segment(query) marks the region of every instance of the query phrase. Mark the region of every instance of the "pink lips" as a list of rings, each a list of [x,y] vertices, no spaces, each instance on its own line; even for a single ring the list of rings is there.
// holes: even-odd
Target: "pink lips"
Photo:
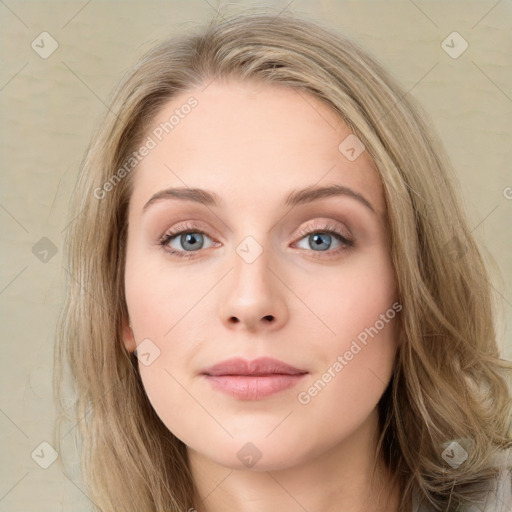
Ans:
[[[234,358],[224,361],[206,369],[201,372],[215,389],[237,398],[249,400],[256,400],[261,399],[294,386],[308,373],[275,359],[264,357],[249,361],[239,358]]]

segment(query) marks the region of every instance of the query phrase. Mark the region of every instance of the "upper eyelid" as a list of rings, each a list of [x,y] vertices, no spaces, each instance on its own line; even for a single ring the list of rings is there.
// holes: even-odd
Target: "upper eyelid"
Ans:
[[[298,235],[302,237],[302,233],[309,233],[317,231],[321,232],[323,231],[327,232],[332,231],[338,233],[338,232],[347,238],[352,238],[350,231],[345,227],[344,229],[339,226],[339,221],[335,221],[331,219],[327,219],[319,222],[323,223],[320,225],[316,224],[312,221],[299,229]],[[346,230],[349,233],[342,233]]]

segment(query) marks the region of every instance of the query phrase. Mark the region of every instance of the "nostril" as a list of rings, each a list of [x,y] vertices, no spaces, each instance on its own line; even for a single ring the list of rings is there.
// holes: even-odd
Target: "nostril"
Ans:
[[[271,315],[267,315],[263,318],[268,321],[269,321],[269,322],[273,320],[275,318]]]

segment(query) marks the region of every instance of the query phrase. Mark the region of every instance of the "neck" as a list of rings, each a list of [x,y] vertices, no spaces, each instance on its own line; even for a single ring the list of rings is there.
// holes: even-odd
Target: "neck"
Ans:
[[[277,464],[275,470],[261,471],[232,469],[219,464],[188,448],[189,462],[197,491],[196,512],[259,512],[263,510],[283,510],[300,512],[318,510],[325,512],[361,512],[369,510],[376,512],[399,512],[400,490],[382,461],[375,463],[376,439],[378,416],[375,410],[360,428],[337,445],[314,456],[305,456],[300,464],[285,468]]]

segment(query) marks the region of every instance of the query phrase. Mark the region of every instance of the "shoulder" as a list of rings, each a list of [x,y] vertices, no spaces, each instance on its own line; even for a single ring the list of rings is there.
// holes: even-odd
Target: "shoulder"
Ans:
[[[501,451],[493,460],[493,464],[500,469],[500,474],[492,490],[488,494],[485,504],[468,504],[460,508],[460,512],[512,512],[512,449]],[[412,512],[433,512],[432,508],[425,504],[420,503],[417,499],[413,499],[413,505]]]
[[[486,500],[484,505],[469,504],[462,508],[460,512],[508,512],[512,511],[512,449],[508,449],[500,452],[493,460],[494,466],[500,469],[499,475],[493,486],[492,490],[488,492]]]
[[[496,484],[494,492],[489,494],[485,507],[481,509],[475,508],[475,512],[482,510],[482,512],[508,512],[512,511],[512,449],[500,453],[500,456],[495,459],[495,465],[501,469],[500,476]],[[474,512],[470,508],[467,512]]]

